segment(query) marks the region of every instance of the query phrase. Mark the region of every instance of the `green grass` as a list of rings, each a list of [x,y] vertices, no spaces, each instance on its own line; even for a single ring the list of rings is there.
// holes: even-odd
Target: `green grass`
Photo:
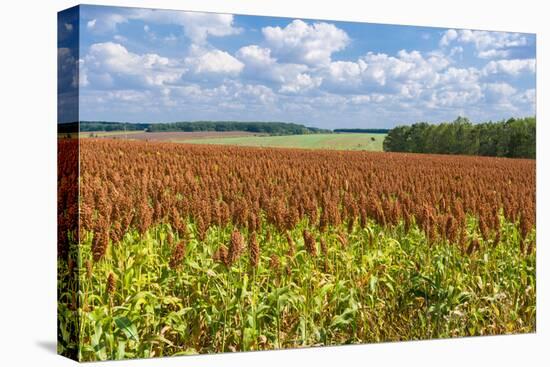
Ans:
[[[501,219],[503,236],[498,244],[482,240],[479,249],[469,254],[455,244],[442,240],[430,243],[416,226],[406,232],[402,224],[392,228],[383,228],[372,222],[365,228],[354,227],[343,244],[338,237],[344,228],[331,228],[324,234],[304,220],[290,232],[298,251],[289,257],[287,240],[270,225],[263,225],[258,234],[261,255],[258,268],[251,267],[247,251],[232,265],[228,267],[213,260],[213,254],[221,244],[228,244],[233,227],[210,227],[203,242],[196,239],[194,223],[187,223],[191,236],[186,242],[185,256],[180,267],[172,269],[169,264],[173,249],[168,240],[170,231],[178,242],[177,234],[166,223],[154,227],[141,236],[135,231],[128,232],[120,243],[111,245],[105,257],[94,265],[91,254],[92,233],[85,234],[81,245],[73,244],[72,251],[76,265],[71,275],[67,263],[60,261],[58,266],[60,288],[69,290],[59,295],[59,325],[63,341],[57,345],[62,354],[75,353],[81,361],[134,358],[329,345],[514,333],[534,332],[536,319],[535,251],[527,255],[520,252],[518,227]],[[313,257],[305,251],[302,233],[306,227],[317,237],[318,257]],[[280,266],[274,269],[269,262],[272,255],[280,256]],[[321,254],[319,238],[324,238],[328,246],[327,255]],[[108,292],[107,279],[112,272],[115,288]],[[469,238],[480,237],[472,224],[467,234]],[[75,276],[79,279],[77,300],[73,297]],[[92,272],[87,272],[85,263],[93,264]]]
[[[299,135],[277,136],[258,136],[240,137],[220,138],[190,139],[177,142],[205,144],[214,144],[244,146],[265,147],[276,147],[295,148],[318,149],[353,150],[382,151],[382,144],[386,134],[346,133],[336,134],[319,134]]]

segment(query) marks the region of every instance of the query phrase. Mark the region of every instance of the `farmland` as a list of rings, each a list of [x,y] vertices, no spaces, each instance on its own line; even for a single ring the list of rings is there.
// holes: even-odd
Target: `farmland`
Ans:
[[[227,131],[223,132],[209,131],[185,132],[154,132],[132,131],[125,132],[123,131],[110,131],[108,132],[81,132],[80,135],[83,138],[110,138],[131,140],[154,141],[177,142],[187,141],[199,139],[226,138],[262,136],[267,134],[253,133],[242,131]]]
[[[132,140],[159,141],[181,143],[243,146],[260,147],[272,147],[318,149],[350,150],[382,151],[382,146],[386,134],[354,133],[304,134],[273,136],[266,134],[241,131],[211,132],[207,131],[187,132],[172,132],[111,131],[107,132],[81,132],[81,138],[112,138]]]
[[[339,133],[337,134],[316,134],[281,136],[256,136],[211,138],[198,140],[182,140],[182,142],[189,143],[209,144],[242,146],[261,147],[274,147],[295,148],[318,149],[351,150],[382,151],[382,144],[386,134],[347,133]]]
[[[60,182],[60,229],[58,279],[61,290],[59,308],[61,354],[74,354],[83,361],[361,343],[534,332],[536,323],[536,295],[535,160],[333,150],[283,149],[102,139],[84,139],[80,143],[80,203],[74,202],[74,181]],[[60,142],[60,156],[74,148],[68,139]],[[276,137],[223,138],[228,139],[264,139]]]

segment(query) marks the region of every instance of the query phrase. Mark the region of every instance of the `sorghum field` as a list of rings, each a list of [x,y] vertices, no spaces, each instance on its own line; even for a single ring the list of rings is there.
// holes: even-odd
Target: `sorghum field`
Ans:
[[[71,179],[59,182],[60,229],[58,278],[59,286],[59,346],[61,353],[74,356],[83,361],[391,341],[534,332],[536,324],[535,241],[535,160],[342,151],[260,148],[95,139],[80,140],[80,187]],[[61,140],[59,147],[61,157],[60,171],[75,166],[78,152],[74,142]],[[74,198],[80,189],[80,203]]]

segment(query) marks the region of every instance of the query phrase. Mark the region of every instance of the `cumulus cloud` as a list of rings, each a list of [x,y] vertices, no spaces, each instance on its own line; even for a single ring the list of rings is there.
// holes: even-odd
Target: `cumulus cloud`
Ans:
[[[86,22],[86,28],[91,32],[102,34],[116,31],[119,24],[127,23],[128,21],[127,17],[119,13],[115,12],[106,13],[98,14],[98,16],[91,19]]]
[[[205,42],[208,36],[220,37],[233,35],[241,33],[241,29],[233,26],[233,15],[227,14],[198,13],[194,12],[180,12],[180,24],[183,25],[185,34],[194,42],[201,44]]]
[[[158,86],[175,82],[180,78],[184,71],[182,67],[177,61],[152,53],[148,53],[141,55],[128,51],[125,47],[120,44],[111,42],[92,44],[87,53],[82,60],[81,68],[87,81],[94,83],[94,82],[103,87],[109,87],[116,77],[122,84],[129,82],[147,86]]]
[[[301,93],[308,91],[319,86],[322,81],[322,77],[318,76],[313,76],[309,67],[303,64],[287,63],[279,63],[278,60],[271,55],[271,49],[261,47],[257,45],[250,45],[240,48],[236,55],[246,66],[245,71],[247,77],[253,80],[273,83],[277,84],[281,93],[288,93],[292,94]]]
[[[507,83],[502,82],[500,83],[489,83],[484,86],[485,90],[490,92],[491,95],[499,96],[503,97],[506,96],[510,96],[516,93],[516,89],[509,84]]]
[[[158,24],[174,24],[182,26],[185,34],[193,43],[200,44],[204,44],[209,36],[220,37],[238,34],[243,30],[234,26],[234,19],[232,14],[222,14],[194,12],[172,11],[148,9],[133,9],[127,13],[127,17],[131,19],[138,19]]]
[[[502,111],[508,113],[515,113],[520,110],[521,99],[525,97],[520,93],[518,93],[517,89],[505,82],[498,82],[496,83],[488,83],[483,86],[484,92],[484,103],[494,108],[497,108]]]
[[[336,61],[331,63],[326,71],[324,84],[328,89],[343,92],[363,93],[368,90],[385,93],[400,92],[408,96],[416,96],[421,84],[425,87],[432,86],[439,79],[439,72],[447,67],[451,63],[444,55],[434,52],[423,54],[416,50],[410,51],[400,50],[395,57],[384,53],[368,53],[355,62],[347,61]]]
[[[251,45],[240,48],[237,53],[237,57],[245,62],[248,66],[253,67],[257,67],[261,68],[274,65],[276,63],[276,59],[271,56],[271,50],[268,48],[264,48],[257,45]]]
[[[189,67],[195,74],[220,74],[237,75],[242,71],[244,64],[227,52],[215,49],[209,50],[202,49],[198,47],[194,47],[192,50],[192,56],[185,58],[185,65]]]
[[[350,41],[349,37],[346,32],[336,27],[335,25],[323,22],[309,24],[301,20],[295,20],[283,28],[278,26],[274,27],[269,26],[262,28],[262,32],[265,38],[266,43],[276,55],[297,63],[302,63],[313,66],[321,64],[328,64],[331,60],[332,54],[345,48]]]
[[[81,96],[82,105],[81,114],[84,119],[91,114],[108,117],[111,113],[119,112],[142,121],[154,120],[158,113],[163,113],[163,121],[181,119],[182,113],[190,120],[203,118],[206,112],[213,119],[258,119],[258,116],[272,116],[278,112],[277,102],[278,96],[268,87],[261,85],[247,84],[231,80],[224,80],[222,84],[210,87],[196,83],[177,85],[171,85],[168,89],[164,87],[144,90],[126,89],[102,91],[86,90]],[[108,110],[104,106],[109,106]]]
[[[58,65],[58,71],[59,77],[58,81],[60,90],[68,91],[77,87],[78,75],[78,61],[73,53],[76,50],[66,47],[61,47],[57,49]]]
[[[535,59],[511,59],[509,60],[503,60],[491,61],[484,67],[482,71],[484,75],[499,74],[505,74],[513,76],[517,76],[523,73],[534,73],[536,68],[536,63]]]
[[[328,75],[327,82],[332,83],[336,85],[346,85],[349,87],[357,87],[361,82],[361,73],[365,71],[368,65],[362,60],[357,61],[359,62],[343,61],[337,61],[330,63],[327,71]]]
[[[313,77],[308,74],[302,73],[295,75],[295,77],[283,84],[279,90],[282,93],[299,93],[318,87],[321,83],[322,79],[319,77]]]
[[[517,102],[523,104],[530,106],[534,106],[536,101],[536,91],[533,87],[532,89],[528,89],[524,91],[517,94],[516,99]]]
[[[87,22],[87,27],[94,31],[103,33],[116,31],[118,25],[133,20],[141,20],[156,24],[175,24],[183,27],[183,32],[193,43],[200,44],[205,44],[208,36],[220,37],[238,34],[243,30],[233,25],[233,15],[229,14],[223,14],[192,12],[175,11],[148,9],[117,9],[110,12],[105,12],[97,15],[97,17]],[[148,25],[144,30],[147,32]]]
[[[471,44],[475,47],[478,57],[486,59],[505,58],[510,57],[515,49],[528,45],[528,40],[526,36],[519,33],[498,32],[470,30],[458,30],[450,29],[445,32],[441,38],[439,43],[441,47],[446,47],[453,43]]]
[[[70,59],[66,51],[60,50],[60,58],[67,67],[78,62],[80,77],[67,83],[80,82],[83,115],[105,110],[105,118],[109,119],[107,105],[121,114],[134,113],[140,121],[162,115],[162,120],[181,119],[181,113],[191,119],[277,119],[309,123],[334,121],[351,126],[360,126],[365,121],[375,121],[377,126],[388,126],[398,122],[409,122],[429,119],[434,121],[452,118],[460,113],[477,120],[534,113],[535,91],[531,82],[536,64],[530,53],[516,54],[519,49],[532,50],[532,39],[525,35],[451,29],[441,34],[439,48],[430,52],[411,49],[394,52],[371,51],[367,43],[354,43],[349,52],[343,52],[353,41],[341,26],[329,23],[295,20],[283,27],[264,23],[253,30],[248,29],[238,43],[228,43],[231,47],[211,42],[213,37],[224,37],[243,33],[231,15],[126,9],[116,14],[95,13],[84,19],[91,46],[81,51],[81,60]],[[131,22],[142,42],[145,30],[149,38],[154,34],[158,42],[147,42],[136,48],[133,32],[119,25]],[[168,48],[167,44],[184,34],[188,42],[177,42],[178,48]],[[490,59],[481,67],[477,66],[476,57]],[[157,27],[166,24],[173,26],[165,29]]]
[[[450,29],[445,32],[440,40],[439,45],[443,47],[447,46],[458,37],[458,35],[457,31],[453,29]]]

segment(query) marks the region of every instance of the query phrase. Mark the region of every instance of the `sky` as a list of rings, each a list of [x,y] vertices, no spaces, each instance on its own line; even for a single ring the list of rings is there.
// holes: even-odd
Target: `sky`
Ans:
[[[78,90],[80,120],[159,122],[206,120],[273,121],[293,122],[323,128],[385,128],[422,121],[432,122],[451,121],[460,115],[473,121],[502,120],[510,117],[535,116],[535,35],[530,34],[317,20],[95,6],[81,6],[78,24],[60,22],[59,32],[68,38],[78,32],[79,48],[76,56],[73,48],[61,43],[58,50],[61,65],[77,65],[78,77],[66,82]]]

